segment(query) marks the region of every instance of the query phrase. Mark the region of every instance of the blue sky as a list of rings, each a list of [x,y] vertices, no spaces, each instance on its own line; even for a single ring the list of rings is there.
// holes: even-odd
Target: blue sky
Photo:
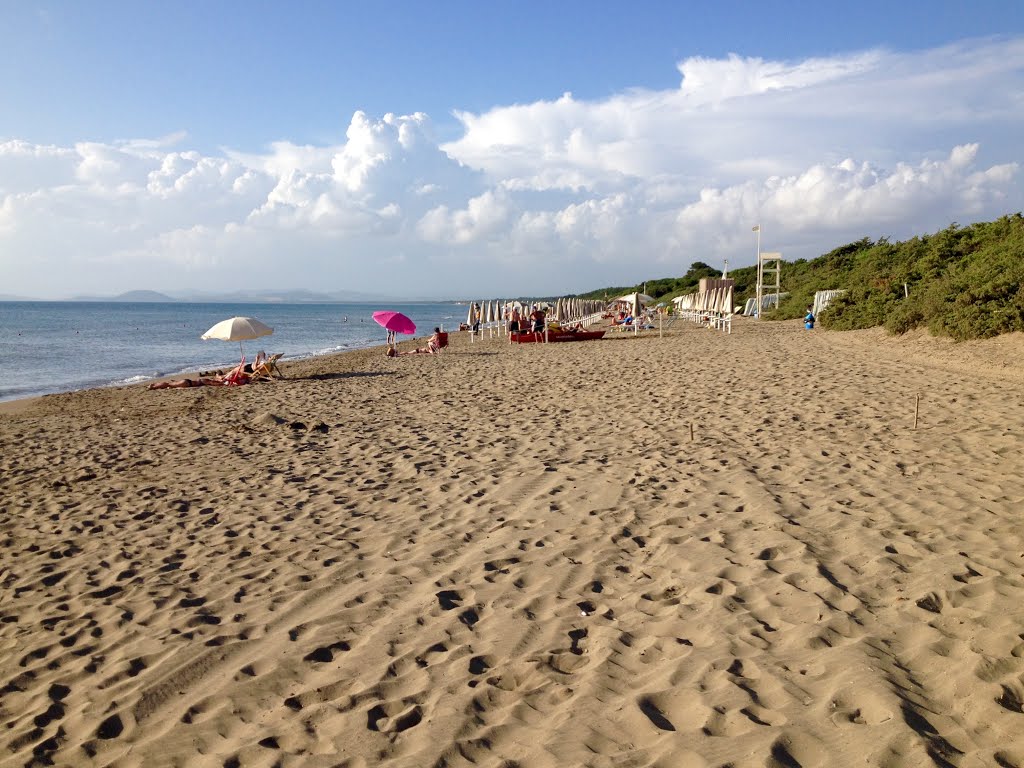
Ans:
[[[249,3],[0,2],[0,293],[55,297],[88,292],[285,287],[386,292],[425,297],[561,293],[682,273],[692,260],[741,265],[755,258],[750,226],[762,222],[765,248],[807,259],[861,236],[902,238],[1022,209],[1020,126],[1024,108],[1024,17],[1017,2],[788,3],[612,2]]]

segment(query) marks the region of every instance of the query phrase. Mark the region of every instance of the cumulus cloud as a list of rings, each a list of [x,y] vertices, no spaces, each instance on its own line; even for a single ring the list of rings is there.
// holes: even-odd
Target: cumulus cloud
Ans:
[[[321,146],[275,141],[258,153],[202,153],[189,148],[184,132],[146,139],[46,146],[22,137],[0,141],[0,260],[5,292],[51,296],[146,287],[166,290],[277,286],[380,290],[380,269],[390,264],[388,290],[418,296],[562,292],[681,273],[692,260],[746,264],[754,259],[750,225],[761,222],[765,246],[789,258],[810,257],[862,236],[898,238],[1024,209],[1017,133],[1024,117],[1024,38],[965,41],[938,49],[909,53],[875,50],[796,61],[772,61],[733,54],[720,59],[689,57],[678,63],[679,86],[661,91],[636,89],[585,102],[566,92],[550,100],[497,107],[481,114],[455,110],[462,132],[452,142],[439,143],[428,114],[354,114],[335,143]]]
[[[565,186],[598,190],[667,172],[691,176],[694,193],[704,182],[731,183],[753,175],[796,173],[817,160],[841,158],[861,150],[878,162],[895,163],[914,153],[939,150],[978,137],[963,133],[979,124],[978,115],[990,116],[1001,140],[1009,140],[1012,121],[1021,118],[1019,95],[1024,77],[1024,40],[963,43],[917,54],[875,52],[792,63],[728,57],[722,60],[688,59],[678,65],[683,78],[677,91],[625,93],[599,102],[580,102],[567,93],[556,100],[497,108],[483,115],[456,112],[465,133],[444,147],[454,157],[499,179],[540,189],[549,188],[557,170],[570,180]],[[946,144],[924,143],[945,136]]]
[[[767,221],[772,223],[767,229],[783,246],[772,249],[785,251],[809,239],[838,245],[844,233],[861,232],[868,226],[875,228],[874,236],[906,230],[906,222],[926,218],[934,222],[933,229],[958,218],[973,218],[985,211],[1005,211],[1007,186],[1020,170],[1016,162],[977,171],[974,166],[978,144],[957,146],[944,158],[922,161],[916,165],[901,163],[889,170],[848,158],[834,165],[817,164],[796,175],[766,179],[763,183],[704,189],[697,200],[681,208],[675,219],[676,236],[693,247],[700,242],[701,233],[711,231],[728,232],[738,210],[745,212],[745,221]],[[736,233],[739,240],[747,239],[747,232]],[[799,251],[792,256],[807,256]]]
[[[468,244],[504,231],[511,214],[510,205],[505,195],[500,190],[487,192],[469,200],[465,208],[451,212],[446,206],[439,206],[426,213],[418,223],[417,230],[424,240],[435,242],[446,242],[456,244]]]

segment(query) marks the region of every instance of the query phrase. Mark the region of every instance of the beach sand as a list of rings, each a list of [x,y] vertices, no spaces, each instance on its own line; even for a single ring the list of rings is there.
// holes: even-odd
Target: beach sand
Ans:
[[[0,765],[533,767],[824,766],[1024,766],[1024,400],[1021,335],[959,345],[918,334],[804,332],[799,323],[737,322],[731,336],[678,322],[669,333],[574,344],[510,346],[455,333],[446,355],[384,359],[381,349],[287,364],[288,380],[244,387],[149,391],[144,387],[87,391],[6,405],[0,414]]]

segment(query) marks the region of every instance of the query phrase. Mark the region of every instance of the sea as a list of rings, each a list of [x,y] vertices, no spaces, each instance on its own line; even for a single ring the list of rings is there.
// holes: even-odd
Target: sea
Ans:
[[[228,367],[237,363],[243,351],[249,361],[262,349],[269,354],[284,353],[281,363],[386,344],[386,331],[371,318],[375,310],[395,310],[408,315],[417,326],[416,336],[401,339],[428,337],[436,326],[453,331],[466,319],[468,308],[454,303],[345,304],[224,303],[37,302],[0,302],[0,401],[100,387],[136,384],[155,378]],[[271,336],[240,343],[200,339],[201,335],[221,320],[236,316],[254,317],[274,329]]]

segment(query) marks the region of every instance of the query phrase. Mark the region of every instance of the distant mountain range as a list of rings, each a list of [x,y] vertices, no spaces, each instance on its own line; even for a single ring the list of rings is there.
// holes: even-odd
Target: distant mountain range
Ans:
[[[207,303],[276,303],[285,304],[308,303],[354,303],[386,301],[400,303],[414,300],[348,291],[331,293],[320,293],[303,289],[291,290],[274,290],[243,290],[225,293],[189,292],[172,295],[150,290],[133,290],[113,296],[98,296],[92,295],[74,296],[68,301],[101,302],[182,302]],[[20,300],[12,297],[5,300]]]
[[[363,303],[396,304],[424,302],[439,302],[468,303],[468,298],[404,297],[346,291],[327,293],[316,292],[303,289],[285,290],[245,290],[223,293],[192,291],[171,294],[150,290],[134,290],[115,295],[78,295],[63,299],[43,299],[18,295],[0,294],[0,302],[45,301],[151,303],[173,303],[177,302],[200,303],[266,303],[289,304],[316,303]]]

